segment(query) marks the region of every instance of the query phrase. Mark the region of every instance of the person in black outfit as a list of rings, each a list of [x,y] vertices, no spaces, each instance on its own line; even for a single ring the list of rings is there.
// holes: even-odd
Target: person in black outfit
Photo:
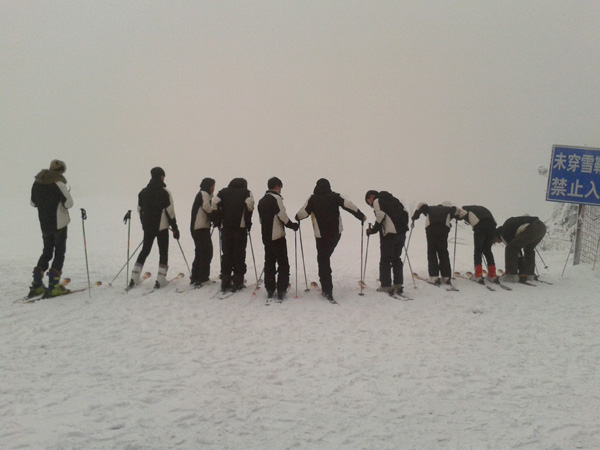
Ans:
[[[408,229],[408,213],[400,201],[387,191],[380,191],[370,190],[366,193],[365,200],[374,210],[376,220],[374,226],[365,232],[369,236],[376,233],[380,233],[380,253],[379,276],[381,286],[376,290],[391,293],[403,293],[403,265],[401,257]]]
[[[251,219],[254,208],[254,197],[247,187],[247,181],[242,178],[235,178],[211,200],[211,206],[215,219],[221,230],[222,248],[221,275],[221,290],[224,292],[229,290],[236,291],[244,288],[244,278],[247,268],[245,260],[248,235],[252,225]]]
[[[436,206],[430,206],[424,203],[420,203],[413,215],[411,227],[413,227],[416,220],[422,215],[427,216],[426,227],[427,248],[428,264],[429,282],[438,285],[442,283],[449,285],[451,284],[451,266],[448,249],[448,237],[451,226],[451,221],[455,216],[457,208],[453,206],[440,204]]]
[[[198,288],[209,281],[210,267],[213,255],[213,247],[210,230],[212,209],[211,204],[215,187],[215,180],[211,178],[204,178],[200,185],[200,189],[195,198],[192,208],[190,229],[195,245],[195,258],[193,262],[191,272],[190,283]]]
[[[506,272],[502,279],[509,282],[518,282],[531,281],[535,279],[535,247],[539,244],[546,234],[546,226],[538,217],[528,216],[520,216],[507,219],[502,226],[496,230],[496,242],[503,242],[506,244],[505,253],[505,264]]]
[[[475,280],[483,284],[483,271],[482,264],[484,255],[486,260],[488,271],[487,278],[492,281],[496,281],[497,277],[494,256],[492,252],[492,246],[494,242],[496,227],[497,225],[491,212],[486,207],[475,205],[467,205],[457,210],[457,217],[463,220],[473,228],[474,238],[474,256]]]
[[[151,179],[147,186],[138,195],[138,210],[144,232],[143,245],[132,272],[129,287],[133,287],[140,283],[140,276],[146,259],[150,253],[155,239],[157,240],[159,249],[159,268],[155,288],[165,287],[168,283],[167,279],[169,239],[168,230],[170,225],[174,238],[178,241],[180,236],[176,220],[173,201],[170,191],[166,189],[164,169],[155,166],[151,171]]]
[[[318,263],[322,294],[329,300],[333,300],[333,292],[332,273],[330,259],[340,239],[343,228],[339,208],[346,210],[364,223],[366,216],[350,201],[346,199],[338,193],[333,192],[327,179],[321,178],[317,182],[312,195],[296,215],[296,220],[302,220],[312,215],[313,226],[316,242]]]
[[[33,281],[28,295],[30,298],[42,294],[48,297],[62,295],[71,292],[59,283],[65,258],[67,235],[67,227],[70,221],[68,210],[73,206],[73,200],[69,192],[64,175],[66,171],[66,163],[53,159],[48,170],[44,169],[37,174],[31,190],[31,205],[38,209],[38,214],[43,240],[43,251],[33,271]],[[52,264],[48,273],[49,281],[47,290],[43,283],[43,277],[52,259]]]
[[[289,284],[290,272],[284,226],[296,231],[300,225],[291,221],[287,215],[282,199],[281,194],[283,183],[279,178],[273,177],[268,180],[268,190],[258,204],[258,210],[261,224],[262,238],[265,247],[264,280],[268,298],[272,298],[276,289],[278,299],[283,301]]]

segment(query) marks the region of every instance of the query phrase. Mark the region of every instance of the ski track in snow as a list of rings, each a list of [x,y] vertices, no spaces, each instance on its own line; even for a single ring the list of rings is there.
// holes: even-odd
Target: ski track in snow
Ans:
[[[371,245],[365,297],[358,296],[358,245],[345,234],[332,260],[337,305],[331,305],[314,291],[306,293],[301,269],[296,300],[292,234],[288,239],[292,269],[292,287],[285,302],[265,307],[264,287],[253,296],[251,287],[225,300],[211,299],[219,284],[183,293],[174,292],[188,282],[181,279],[151,295],[141,296],[153,286],[154,276],[129,293],[107,284],[123,262],[108,249],[100,249],[91,280],[102,279],[105,285],[86,292],[26,305],[12,302],[26,291],[32,261],[39,255],[35,242],[0,267],[16,281],[3,290],[0,321],[2,358],[0,373],[0,448],[121,448],[125,449],[198,448],[381,448],[598,448],[600,444],[600,346],[597,336],[599,318],[597,289],[599,275],[586,266],[568,267],[565,278],[560,277],[566,253],[543,253],[552,270],[541,274],[555,285],[515,286],[513,291],[491,292],[467,280],[454,280],[461,292],[451,292],[407,279],[406,291],[415,301],[400,301],[375,292],[379,248]],[[65,271],[77,287],[88,283],[73,231]],[[414,270],[426,274],[424,239],[413,236],[410,254]],[[309,282],[317,279],[313,239],[305,226],[305,249]],[[471,246],[460,248],[457,270],[471,270]],[[171,276],[186,270],[175,245],[171,245]],[[156,247],[144,268],[156,274]],[[249,253],[248,283],[255,282]],[[502,268],[502,246],[494,249]],[[218,273],[218,261],[213,261],[212,276]],[[191,254],[191,243],[183,247]],[[125,285],[124,276],[116,284]]]

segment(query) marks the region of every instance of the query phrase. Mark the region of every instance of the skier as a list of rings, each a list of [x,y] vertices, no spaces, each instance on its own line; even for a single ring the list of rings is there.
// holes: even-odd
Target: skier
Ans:
[[[376,233],[380,233],[380,253],[379,276],[381,284],[377,291],[402,294],[403,290],[403,264],[401,258],[402,251],[408,229],[408,213],[400,201],[387,191],[368,190],[365,197],[366,203],[372,207],[376,218],[375,225],[365,231],[368,236]],[[392,273],[393,275],[393,286],[392,283]]]
[[[546,233],[546,226],[538,217],[528,216],[519,216],[507,219],[502,226],[498,227],[496,231],[496,242],[503,242],[506,244],[505,253],[505,265],[506,271],[502,279],[508,282],[525,282],[535,280],[535,248],[541,241]]]
[[[429,282],[436,285],[445,284],[451,286],[451,266],[448,249],[448,237],[451,226],[451,221],[455,216],[457,208],[446,203],[435,206],[430,206],[425,203],[420,203],[417,208],[412,217],[411,227],[414,227],[414,223],[422,214],[427,216],[426,227],[427,249]]]
[[[242,178],[235,178],[211,200],[211,210],[217,214],[215,219],[221,228],[222,248],[221,275],[221,289],[223,293],[229,290],[234,292],[244,288],[244,278],[247,268],[245,261],[247,240],[252,224],[251,219],[254,208],[254,197],[247,187],[247,181]]]
[[[299,224],[291,221],[287,215],[282,199],[281,194],[283,183],[279,178],[273,177],[268,180],[268,190],[258,204],[258,210],[261,224],[262,238],[265,247],[264,280],[268,298],[272,298],[276,289],[278,299],[283,301],[288,287],[290,275],[290,268],[287,251],[287,244],[285,236],[285,226],[297,232]]]
[[[138,195],[138,211],[144,232],[143,245],[132,272],[129,287],[132,288],[140,283],[140,277],[146,259],[150,253],[155,239],[157,240],[159,249],[159,266],[157,278],[155,284],[155,290],[168,284],[166,277],[168,269],[168,260],[169,238],[168,231],[170,225],[174,239],[179,240],[180,235],[176,220],[172,196],[170,191],[166,189],[164,170],[160,167],[154,167],[151,171],[151,179],[148,184]]]
[[[303,220],[311,214],[316,243],[318,266],[322,295],[333,302],[333,293],[332,272],[330,262],[330,258],[340,239],[343,228],[339,209],[340,207],[352,214],[363,223],[366,219],[365,215],[359,210],[357,206],[339,194],[332,191],[329,180],[322,178],[317,181],[312,195],[296,215],[296,220]]]
[[[43,251],[33,272],[33,281],[28,296],[29,298],[43,294],[46,297],[53,297],[66,294],[71,292],[59,283],[65,258],[67,235],[67,227],[70,221],[68,210],[73,206],[73,200],[70,194],[64,174],[66,170],[66,164],[59,160],[52,160],[49,169],[43,169],[36,176],[31,191],[31,206],[38,208],[38,214],[43,240]],[[52,264],[48,273],[49,278],[47,290],[43,283],[43,277],[52,259]]]
[[[192,207],[191,216],[191,223],[190,227],[195,246],[195,258],[192,265],[190,284],[199,287],[209,282],[210,266],[213,255],[213,247],[210,230],[212,209],[211,204],[215,187],[215,180],[211,178],[204,178],[200,185],[200,189],[196,196]]]
[[[486,260],[488,271],[487,277],[491,281],[497,280],[494,256],[491,249],[494,242],[495,231],[497,225],[491,212],[486,207],[475,205],[463,206],[457,210],[457,217],[463,220],[473,228],[474,244],[474,255],[475,281],[482,283],[484,282],[482,264],[483,260],[482,255]]]

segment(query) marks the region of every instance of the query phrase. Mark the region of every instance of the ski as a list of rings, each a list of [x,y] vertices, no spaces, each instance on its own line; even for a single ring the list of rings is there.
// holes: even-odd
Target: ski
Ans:
[[[490,281],[494,284],[505,290],[510,291],[512,291],[512,288],[500,282],[500,281],[497,277],[494,281]]]
[[[142,282],[151,277],[151,273],[149,272],[145,272],[142,276],[139,283],[137,285],[129,286],[125,289],[125,293],[129,292],[132,288],[133,289],[141,284]]]
[[[177,293],[184,293],[203,288],[203,287],[213,285],[211,284],[216,284],[216,281],[212,280],[210,280],[198,285],[190,285],[186,287],[180,288],[178,288],[174,291]]]
[[[442,287],[442,283],[435,283],[431,282],[427,279],[424,278],[420,276],[416,273],[412,273],[413,278],[424,282],[430,285],[437,287]],[[446,291],[450,291],[459,292],[459,289],[454,286],[450,283],[451,284],[444,285]]]
[[[310,284],[311,288],[313,288],[325,298],[332,304],[338,305],[339,303],[332,297],[334,296],[328,296],[324,295],[322,291],[317,282],[313,281]]]
[[[490,291],[495,291],[495,289],[485,283],[485,278],[481,277],[481,281],[477,281],[475,278],[473,273],[468,271],[469,272],[466,272],[464,277],[459,271],[454,273],[455,277],[464,279],[475,282],[477,284],[483,286],[489,290]]]
[[[184,278],[185,274],[183,273],[179,273],[174,277],[170,279],[169,278],[167,285],[161,287],[158,285],[158,281],[156,281],[155,285],[152,290],[149,291],[142,294],[142,296],[145,296],[153,293],[161,289],[163,289],[167,287],[171,282],[175,280]]]
[[[29,295],[19,298],[13,301],[13,303],[32,303],[36,301],[41,300],[46,293],[45,291],[44,293],[30,297]],[[66,286],[71,282],[71,278],[65,278],[61,281],[60,285]]]
[[[535,278],[536,283],[537,282],[543,283],[549,285],[553,285],[553,283],[540,279],[537,275]]]
[[[63,297],[69,295],[87,291],[90,290],[90,287],[87,287],[83,288],[72,290],[61,295],[52,297],[46,297],[44,296],[26,300],[24,303],[34,303],[41,300],[45,300],[54,298]],[[101,286],[103,282],[99,281],[98,281],[90,286],[93,288],[94,287]]]
[[[413,300],[413,298],[409,297],[403,293],[400,293],[395,290],[394,290],[389,293],[389,296],[398,300],[409,301]]]

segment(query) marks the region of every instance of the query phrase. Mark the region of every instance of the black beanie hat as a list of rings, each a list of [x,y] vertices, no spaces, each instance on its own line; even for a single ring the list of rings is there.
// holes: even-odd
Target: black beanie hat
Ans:
[[[165,175],[165,171],[160,167],[153,167],[155,168],[151,169],[151,177],[157,179],[158,179],[163,176],[167,176]]]

